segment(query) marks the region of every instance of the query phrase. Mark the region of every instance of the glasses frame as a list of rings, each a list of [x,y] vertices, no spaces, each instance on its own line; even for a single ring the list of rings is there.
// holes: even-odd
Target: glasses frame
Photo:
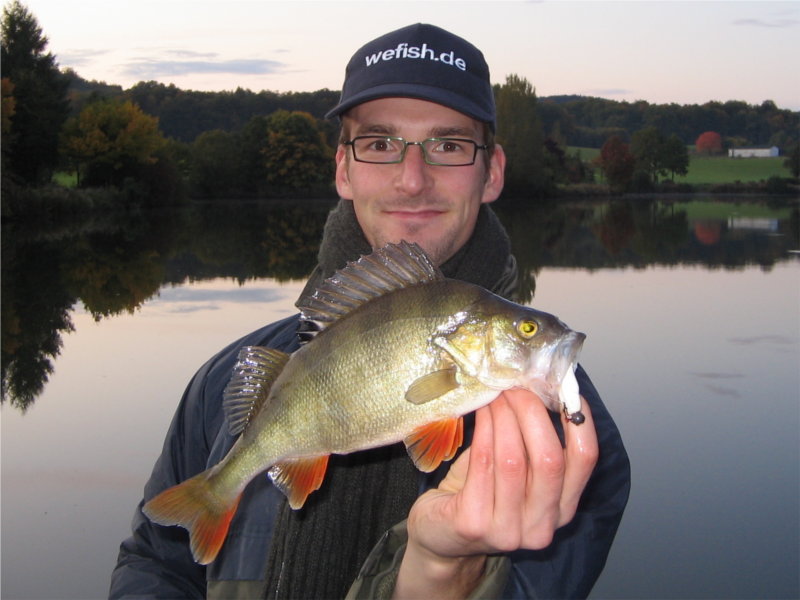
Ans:
[[[479,150],[488,150],[488,145],[484,144],[479,144],[473,140],[464,138],[446,137],[433,137],[418,141],[408,141],[401,137],[397,136],[375,135],[364,135],[355,137],[350,140],[341,142],[343,145],[352,147],[353,157],[355,161],[369,164],[398,164],[403,162],[409,145],[416,145],[420,147],[423,155],[424,162],[429,165],[433,166],[456,167],[474,165]],[[429,142],[448,142],[448,141],[473,144],[474,149],[472,159],[468,162],[454,164],[442,163],[431,160],[424,145]],[[399,142],[403,144],[403,148],[398,159],[389,161],[378,161],[366,160],[358,157],[355,147],[355,142],[361,139],[388,140]]]

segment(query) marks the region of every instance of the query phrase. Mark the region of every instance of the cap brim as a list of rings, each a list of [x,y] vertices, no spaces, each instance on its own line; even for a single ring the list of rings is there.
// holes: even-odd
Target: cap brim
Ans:
[[[479,121],[489,123],[494,131],[494,113],[481,107],[462,96],[441,88],[418,84],[400,83],[393,83],[372,87],[352,96],[341,102],[327,113],[324,117],[329,118],[340,116],[355,106],[371,100],[392,97],[405,97],[425,100],[441,104],[459,112],[463,113]]]

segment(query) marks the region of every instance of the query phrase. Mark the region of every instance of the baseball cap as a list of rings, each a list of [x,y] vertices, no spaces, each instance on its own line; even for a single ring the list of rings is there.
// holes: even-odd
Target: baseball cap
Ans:
[[[417,23],[386,34],[364,45],[353,55],[346,68],[345,78],[339,103],[325,117],[340,116],[351,108],[366,101],[389,97],[405,97],[421,99],[439,103],[490,125],[493,131],[495,127],[495,104],[488,66],[481,51],[466,40],[434,25]]]

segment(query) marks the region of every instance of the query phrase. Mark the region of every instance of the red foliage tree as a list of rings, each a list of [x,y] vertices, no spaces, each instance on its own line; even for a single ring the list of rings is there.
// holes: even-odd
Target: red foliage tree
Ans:
[[[717,132],[711,131],[706,131],[699,136],[695,143],[697,154],[712,155],[721,154],[723,150],[722,138]]]
[[[623,191],[629,184],[634,172],[635,164],[635,157],[630,153],[629,145],[617,136],[612,136],[606,141],[601,149],[600,154],[595,160],[596,164],[600,167],[606,178],[610,187],[616,191]]]

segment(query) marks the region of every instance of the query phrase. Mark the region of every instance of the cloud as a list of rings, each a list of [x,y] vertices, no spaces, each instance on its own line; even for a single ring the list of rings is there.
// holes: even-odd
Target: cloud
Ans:
[[[165,53],[179,57],[186,58],[191,58],[195,59],[202,58],[212,59],[218,56],[218,53],[208,52],[199,52],[190,50],[176,49],[168,49],[164,51]]]
[[[746,345],[767,344],[784,346],[787,345],[792,345],[797,343],[797,339],[792,337],[778,334],[766,334],[747,337],[741,337],[729,338],[728,341],[737,345]]]
[[[91,63],[98,57],[108,54],[108,50],[75,49],[60,53],[56,56],[59,65],[67,67],[80,67],[85,66]]]
[[[754,18],[748,18],[744,19],[738,19],[732,22],[734,25],[743,26],[750,26],[770,28],[786,28],[800,25],[800,19],[792,18],[777,18],[770,20]]]
[[[265,75],[279,73],[286,69],[286,64],[278,61],[262,59],[205,60],[176,60],[143,59],[129,62],[124,69],[124,74],[141,79],[156,79],[160,77],[189,75],[194,74],[215,74],[224,73],[240,75]],[[181,51],[172,51],[176,53]]]

